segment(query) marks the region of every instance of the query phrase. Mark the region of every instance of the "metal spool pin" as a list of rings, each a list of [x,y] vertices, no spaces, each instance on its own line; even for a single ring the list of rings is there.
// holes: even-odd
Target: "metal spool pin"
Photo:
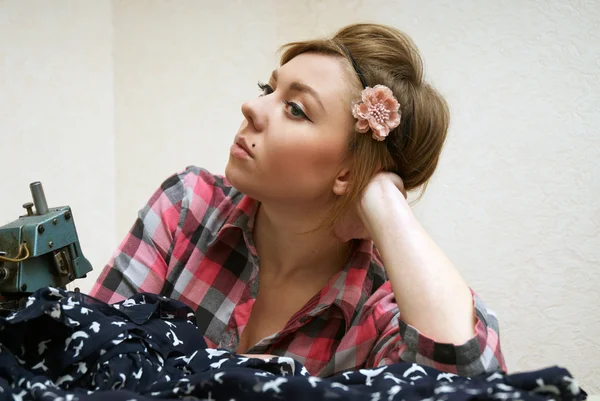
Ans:
[[[30,184],[30,188],[37,215],[43,215],[48,213],[48,207],[44,191],[41,182],[37,181]]]

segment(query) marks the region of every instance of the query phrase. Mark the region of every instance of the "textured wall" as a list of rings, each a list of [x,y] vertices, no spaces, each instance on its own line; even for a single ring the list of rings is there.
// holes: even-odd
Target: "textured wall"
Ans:
[[[600,204],[592,198],[600,195],[600,113],[596,110],[600,99],[600,6],[598,2],[530,1],[320,1],[282,2],[276,0],[256,2],[203,2],[193,1],[136,3],[118,0],[114,3],[117,124],[117,222],[118,236],[122,236],[132,222],[136,210],[166,175],[191,162],[222,173],[228,148],[242,118],[238,108],[243,99],[256,94],[255,81],[264,80],[275,66],[273,55],[278,46],[287,41],[327,33],[344,24],[364,19],[392,24],[411,34],[423,52],[429,76],[451,103],[453,121],[449,140],[439,171],[422,202],[415,208],[422,222],[479,293],[499,314],[505,351],[510,370],[532,369],[553,364],[565,365],[597,393],[593,378],[600,377],[600,220]]]
[[[584,1],[575,2],[555,1],[470,2],[462,1],[430,9],[419,23],[411,24],[409,29],[426,53],[430,73],[446,94],[452,106],[453,124],[448,147],[435,182],[419,209],[421,220],[461,269],[468,280],[498,312],[501,324],[503,344],[510,369],[528,369],[553,364],[565,365],[596,394],[600,393],[600,205],[600,113],[596,105],[600,100],[600,2]],[[437,27],[434,35],[423,26]]]
[[[2,168],[0,175],[0,226],[12,221],[25,212],[20,205],[31,200],[29,183],[40,180],[43,184],[50,208],[69,204],[72,208],[84,254],[96,267],[106,262],[110,248],[115,247],[115,196],[114,173],[115,166],[114,133],[112,34],[112,18],[111,3],[107,1],[78,2],[62,0],[50,2],[38,1],[0,0],[0,157]],[[82,280],[77,283],[85,292],[89,286],[89,281]]]
[[[32,138],[43,141],[47,132],[71,132],[67,142],[71,153],[28,170],[15,171],[2,186],[19,195],[0,196],[0,218],[11,219],[25,194],[30,177],[71,174],[70,191],[77,183],[79,190],[63,194],[59,188],[53,198],[77,207],[78,225],[89,236],[83,251],[107,258],[133,221],[137,211],[164,177],[188,164],[198,164],[219,173],[224,170],[228,148],[241,120],[240,103],[256,93],[256,80],[265,80],[275,66],[275,51],[282,42],[328,33],[347,23],[366,20],[392,24],[412,35],[424,55],[428,76],[450,101],[453,119],[449,140],[436,176],[425,197],[415,208],[422,223],[500,318],[504,351],[511,372],[557,364],[569,368],[589,392],[600,394],[600,207],[596,199],[600,194],[600,111],[600,5],[598,1],[527,1],[407,0],[253,1],[112,1],[112,23],[108,0],[81,3],[56,2],[46,10],[34,2],[0,2],[10,9],[10,21],[0,13],[0,47],[21,60],[9,72],[12,89],[0,92],[0,102],[7,102],[9,112],[0,121],[2,141],[8,133],[8,143],[24,155]],[[74,9],[93,18],[84,24],[61,16]],[[46,84],[28,85],[27,64],[34,75],[48,77]],[[66,109],[75,116],[86,112],[85,125],[75,118],[56,120]],[[60,57],[48,50],[48,41],[62,48]],[[29,141],[15,137],[16,131],[29,133]],[[29,33],[18,33],[25,22],[32,24]],[[48,59],[61,64],[61,68],[47,68]],[[114,31],[112,63],[110,41],[111,24]],[[29,154],[39,158],[45,154],[38,148]],[[36,4],[34,12],[19,4]],[[114,133],[116,140],[114,159],[111,144]],[[12,152],[8,161],[21,160]],[[90,96],[101,89],[103,96]]]

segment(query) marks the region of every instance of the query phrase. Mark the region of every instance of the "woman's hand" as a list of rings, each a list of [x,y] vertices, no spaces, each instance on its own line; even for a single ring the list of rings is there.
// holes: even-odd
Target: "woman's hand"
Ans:
[[[366,239],[372,239],[374,234],[374,229],[377,229],[377,220],[382,217],[385,217],[386,211],[393,207],[409,208],[406,199],[406,191],[402,180],[397,174],[386,172],[381,172],[374,176],[365,189],[361,197],[355,206],[339,225],[335,227],[335,233],[338,238],[345,242],[355,238]]]

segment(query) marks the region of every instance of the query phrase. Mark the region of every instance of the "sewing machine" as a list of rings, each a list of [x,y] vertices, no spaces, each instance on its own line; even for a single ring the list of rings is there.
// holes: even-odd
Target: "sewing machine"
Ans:
[[[69,206],[50,208],[49,209],[41,182],[30,183],[33,202],[24,203],[26,214],[11,223],[0,227],[0,313],[4,314],[23,307],[28,295],[43,287],[49,286],[65,288],[67,284],[79,278],[84,278],[88,272],[92,270],[92,266],[82,253],[75,226],[72,212]]]

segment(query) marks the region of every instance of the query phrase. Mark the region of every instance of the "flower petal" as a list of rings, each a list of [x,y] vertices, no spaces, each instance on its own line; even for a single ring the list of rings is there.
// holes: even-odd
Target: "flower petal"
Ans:
[[[359,111],[360,103],[355,103],[352,107],[351,111],[354,118],[359,118],[360,116]]]
[[[358,113],[361,118],[369,118],[370,116],[369,107],[367,104],[363,103],[361,103],[358,109]]]
[[[377,99],[381,100],[382,101],[385,99],[392,98],[394,97],[393,92],[387,87],[383,85],[376,85],[374,89]]]
[[[359,119],[356,124],[356,128],[359,132],[363,133],[367,132],[370,128],[370,126],[367,120],[365,119]]]
[[[391,112],[397,112],[399,108],[399,104],[398,101],[394,98],[386,98],[383,104],[386,109]]]
[[[401,119],[400,113],[396,112],[392,112],[389,117],[386,123],[389,128],[389,129],[393,129],[397,127],[400,123]]]
[[[369,116],[368,120],[367,118],[369,124],[372,129],[376,129],[378,125],[380,125],[377,121],[374,116]]]
[[[368,105],[369,107],[371,104],[371,102],[373,89],[369,87],[368,87],[363,90],[361,95],[362,101],[363,103]]]
[[[372,136],[375,140],[380,141],[384,141],[387,135],[388,134],[383,133],[383,134],[377,131],[378,130],[373,130],[373,132]]]
[[[387,126],[379,124],[376,124],[370,128],[372,128],[372,134],[373,138],[378,140],[379,141],[380,141],[387,136],[388,130]]]

